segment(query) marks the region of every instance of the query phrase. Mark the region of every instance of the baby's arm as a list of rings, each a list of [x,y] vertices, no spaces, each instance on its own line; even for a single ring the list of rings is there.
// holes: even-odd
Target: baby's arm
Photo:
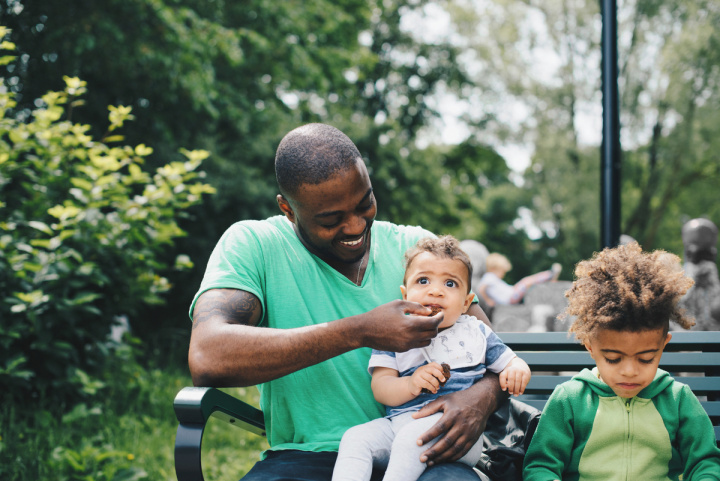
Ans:
[[[384,367],[374,367],[371,384],[375,399],[386,406],[397,406],[405,403],[417,397],[423,388],[428,389],[431,393],[436,393],[441,381],[445,381],[442,368],[438,363],[434,362],[420,367],[410,376],[400,377],[397,370]]]
[[[523,393],[531,377],[531,372],[529,367],[523,360],[518,357],[514,357],[502,372],[500,373],[499,378],[501,388],[512,395],[519,396]]]

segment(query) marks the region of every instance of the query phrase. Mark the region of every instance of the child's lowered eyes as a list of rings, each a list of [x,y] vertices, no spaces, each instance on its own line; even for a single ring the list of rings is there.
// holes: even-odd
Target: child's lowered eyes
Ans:
[[[616,358],[612,359],[608,358],[605,358],[606,362],[610,364],[616,364],[620,362],[621,358]],[[651,359],[638,359],[640,363],[647,364],[652,364],[654,358],[649,358]]]

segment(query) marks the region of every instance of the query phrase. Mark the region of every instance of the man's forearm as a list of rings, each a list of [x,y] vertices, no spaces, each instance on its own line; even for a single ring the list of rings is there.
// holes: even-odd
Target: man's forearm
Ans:
[[[496,411],[502,402],[509,398],[509,394],[501,389],[498,375],[492,372],[486,372],[482,379],[469,388],[475,395],[478,400],[478,407],[484,415],[485,421],[495,411]]]
[[[204,386],[247,386],[269,381],[321,362],[361,346],[357,335],[352,330],[352,317],[328,323],[291,329],[277,329],[225,323],[216,320],[207,322],[193,330],[189,352],[189,364],[194,384]]]
[[[369,312],[324,323],[289,329],[257,327],[262,316],[260,301],[252,293],[231,289],[215,289],[204,292],[197,300],[193,313],[194,321],[189,350],[189,364],[194,384],[208,386],[247,386],[272,380],[324,361],[357,348],[367,347],[396,352],[403,352],[413,348],[427,346],[436,335],[442,316],[426,316],[429,309],[419,304],[396,300],[375,308]]]

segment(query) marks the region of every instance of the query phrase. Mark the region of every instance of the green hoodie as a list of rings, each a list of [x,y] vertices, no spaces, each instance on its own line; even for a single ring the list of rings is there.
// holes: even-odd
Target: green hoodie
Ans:
[[[597,481],[713,480],[720,481],[720,450],[717,446],[713,427],[708,416],[688,386],[675,381],[667,372],[659,369],[652,383],[633,398],[627,399],[617,396],[610,387],[598,378],[596,368],[592,371],[585,369],[571,380],[556,387],[544,409],[524,461],[524,481],[570,480]]]

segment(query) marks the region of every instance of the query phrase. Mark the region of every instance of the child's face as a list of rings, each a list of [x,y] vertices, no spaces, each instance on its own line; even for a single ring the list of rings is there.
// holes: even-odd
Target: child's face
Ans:
[[[438,306],[443,310],[444,318],[439,327],[443,328],[451,326],[455,323],[459,316],[467,311],[474,297],[474,293],[468,293],[467,274],[467,267],[459,260],[438,257],[428,252],[422,252],[416,256],[410,265],[406,274],[406,285],[401,287],[403,299],[431,307]]]
[[[656,373],[664,347],[672,336],[661,329],[636,332],[631,332],[602,329],[593,334],[584,344],[595,361],[599,371],[600,377],[619,397],[630,398],[635,396],[652,382]]]

